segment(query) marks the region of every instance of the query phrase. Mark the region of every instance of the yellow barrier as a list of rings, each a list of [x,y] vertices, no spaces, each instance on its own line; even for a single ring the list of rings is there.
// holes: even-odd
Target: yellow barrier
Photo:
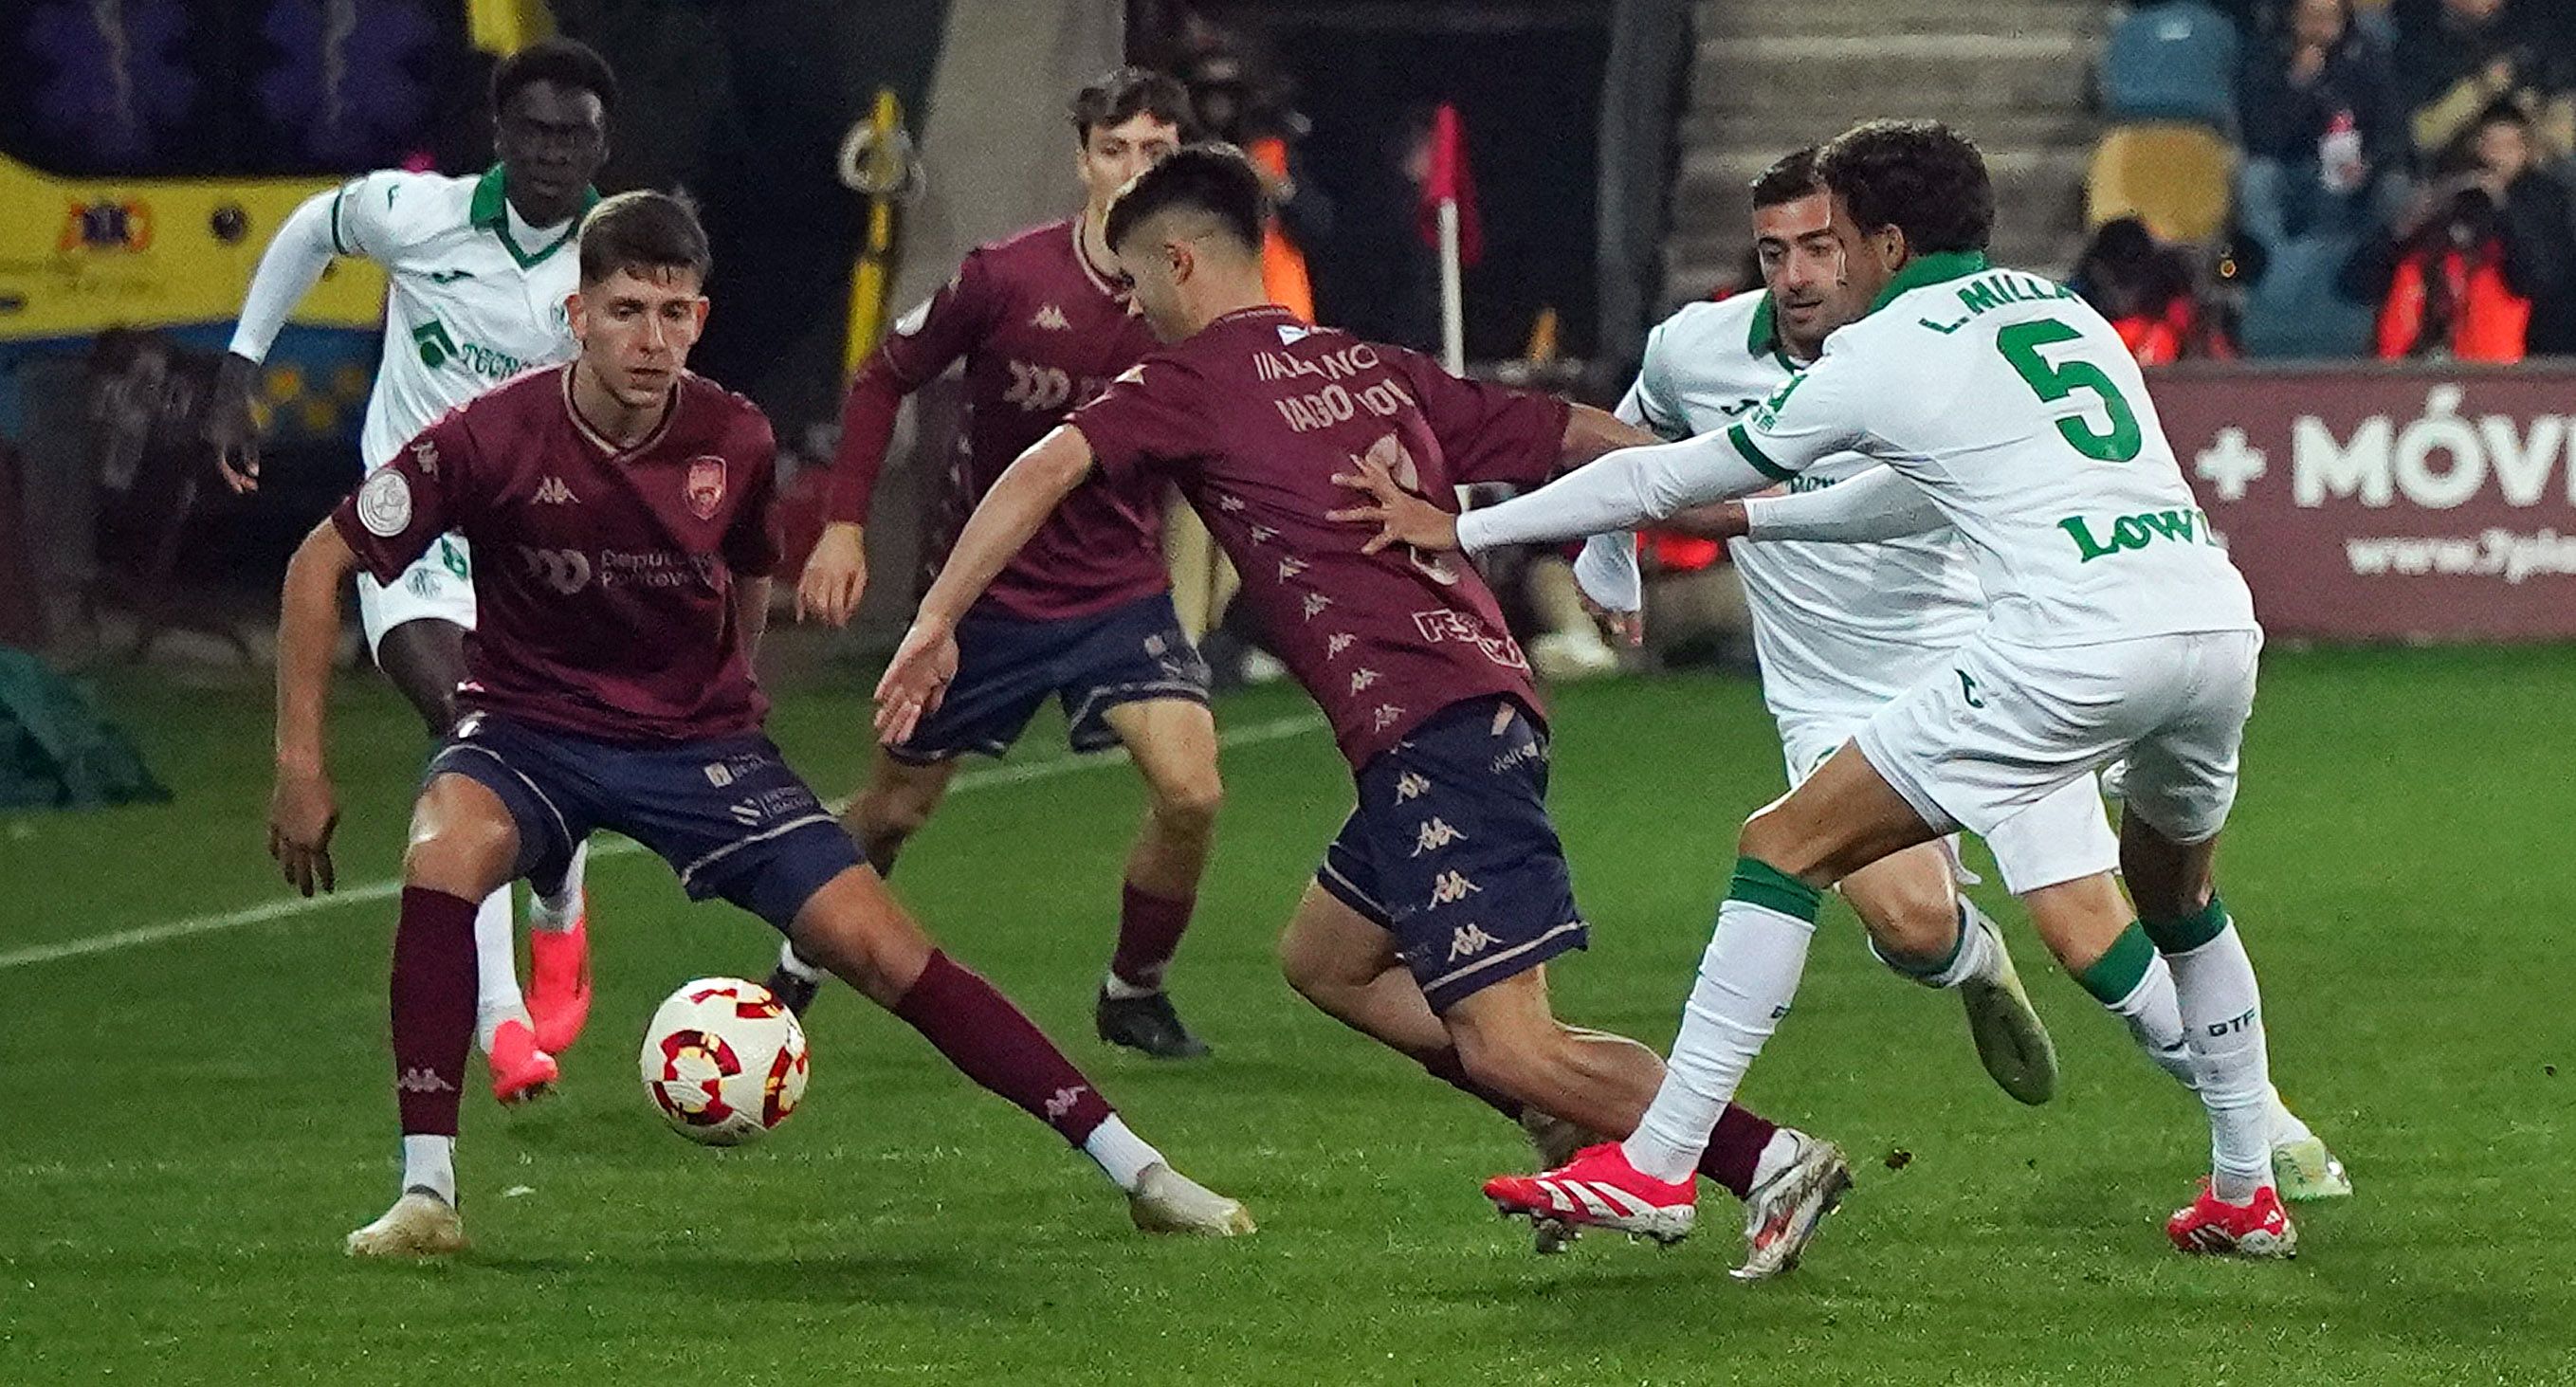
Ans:
[[[0,156],[0,238],[0,342],[87,336],[115,326],[155,327],[226,321],[235,316],[261,251],[298,202],[333,183],[317,179],[57,179]],[[340,260],[298,308],[294,323],[368,330],[380,322],[385,283],[379,269],[364,261]]]

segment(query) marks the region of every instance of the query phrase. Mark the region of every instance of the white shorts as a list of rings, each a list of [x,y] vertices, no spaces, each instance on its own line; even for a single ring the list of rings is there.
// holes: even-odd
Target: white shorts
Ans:
[[[1998,825],[1984,837],[2008,892],[2016,895],[2117,870],[2119,848],[2094,777],[2087,772]],[[1779,725],[1792,787],[1804,782],[1827,757],[1854,738],[1868,719],[1783,718]],[[1975,885],[1979,880],[1965,868],[1954,833],[1942,839],[1960,885]]]
[[[2125,810],[2179,844],[2206,841],[2223,828],[2237,791],[2239,748],[2255,692],[2261,633],[2249,630],[2167,635],[2056,649],[2001,644],[1982,636],[1957,652],[1951,669],[1883,708],[1856,734],[1860,751],[1936,831],[1964,827],[1987,836],[2068,785],[2125,756]]]
[[[380,584],[369,574],[362,572],[356,578],[361,620],[371,657],[375,656],[384,632],[409,621],[427,618],[444,620],[472,630],[476,620],[476,604],[470,576],[470,550],[461,534],[445,533],[390,586]]]

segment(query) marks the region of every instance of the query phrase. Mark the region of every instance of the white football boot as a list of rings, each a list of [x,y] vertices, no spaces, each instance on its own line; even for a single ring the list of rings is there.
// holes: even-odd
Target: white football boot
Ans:
[[[1129,1195],[1131,1219],[1140,1231],[1222,1237],[1245,1236],[1256,1231],[1255,1221],[1240,1202],[1213,1192],[1159,1161],[1142,1171],[1136,1190]]]
[[[463,1251],[468,1246],[457,1208],[428,1189],[417,1187],[407,1190],[383,1216],[346,1236],[345,1251],[354,1258],[413,1259],[450,1255]]]

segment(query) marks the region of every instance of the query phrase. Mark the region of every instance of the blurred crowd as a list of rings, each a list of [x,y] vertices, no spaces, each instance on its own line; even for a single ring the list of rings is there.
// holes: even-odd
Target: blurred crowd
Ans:
[[[2095,160],[2091,198],[2095,236],[2073,278],[2149,364],[2194,357],[2439,359],[2496,362],[2576,352],[2576,216],[2569,181],[2576,144],[2576,5],[2560,0],[2167,0],[2133,7],[2115,25],[2099,83],[2110,130]]]

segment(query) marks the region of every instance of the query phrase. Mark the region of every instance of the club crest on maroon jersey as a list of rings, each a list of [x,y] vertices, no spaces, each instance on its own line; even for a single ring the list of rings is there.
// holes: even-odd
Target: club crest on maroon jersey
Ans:
[[[722,456],[702,455],[691,460],[685,479],[685,498],[692,513],[702,520],[712,519],[720,506],[725,492],[726,465]]]

